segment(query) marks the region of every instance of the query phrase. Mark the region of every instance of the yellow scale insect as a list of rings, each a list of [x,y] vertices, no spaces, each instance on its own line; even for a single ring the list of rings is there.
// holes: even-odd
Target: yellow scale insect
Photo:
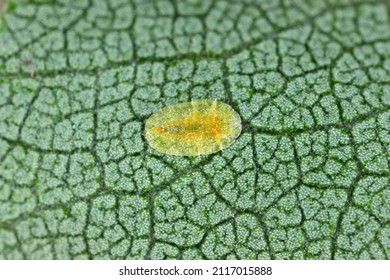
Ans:
[[[178,156],[190,156],[205,155],[215,153],[230,146],[240,134],[242,126],[240,115],[227,104],[213,100],[197,100],[195,101],[164,107],[156,112],[146,121],[145,130],[146,139],[151,147],[162,153]]]

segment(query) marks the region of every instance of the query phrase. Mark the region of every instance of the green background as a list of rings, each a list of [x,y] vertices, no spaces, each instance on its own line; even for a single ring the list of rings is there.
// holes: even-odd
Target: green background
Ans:
[[[295,1],[121,0],[56,0],[14,0],[3,13],[0,35],[0,258],[11,259],[280,259],[390,259],[390,5],[388,1]],[[148,147],[143,134],[145,119],[161,107],[197,99],[216,99],[230,104],[243,118],[243,132],[233,146],[216,154],[199,157],[177,157],[160,154]]]

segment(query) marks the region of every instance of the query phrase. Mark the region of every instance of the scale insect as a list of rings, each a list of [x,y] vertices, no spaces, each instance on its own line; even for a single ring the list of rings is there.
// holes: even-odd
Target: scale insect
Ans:
[[[183,103],[165,107],[159,110],[147,119],[145,127],[145,136],[150,146],[161,153],[178,156],[190,156],[205,155],[215,153],[228,147],[233,144],[236,138],[240,135],[242,127],[240,115],[227,104],[213,100],[197,100],[191,102]]]

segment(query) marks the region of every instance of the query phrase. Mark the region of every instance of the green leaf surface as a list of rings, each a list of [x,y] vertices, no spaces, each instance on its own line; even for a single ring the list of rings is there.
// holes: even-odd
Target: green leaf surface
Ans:
[[[388,1],[364,1],[330,0],[326,1],[206,0],[74,0],[14,0],[2,14],[0,41],[0,258],[7,259],[355,259],[390,259],[390,5]],[[241,115],[244,131],[231,147],[213,155],[196,157],[178,157],[161,154],[149,147],[144,136],[145,121],[153,112],[165,106],[199,99],[215,99],[229,104]]]

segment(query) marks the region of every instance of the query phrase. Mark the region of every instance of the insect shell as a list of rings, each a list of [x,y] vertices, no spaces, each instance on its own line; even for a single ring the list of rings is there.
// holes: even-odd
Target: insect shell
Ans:
[[[159,110],[149,117],[146,122],[145,131],[146,138],[150,146],[161,153],[178,156],[190,156],[205,155],[215,153],[230,146],[240,134],[242,128],[240,115],[227,104],[213,100],[197,100],[193,101],[165,107]]]

